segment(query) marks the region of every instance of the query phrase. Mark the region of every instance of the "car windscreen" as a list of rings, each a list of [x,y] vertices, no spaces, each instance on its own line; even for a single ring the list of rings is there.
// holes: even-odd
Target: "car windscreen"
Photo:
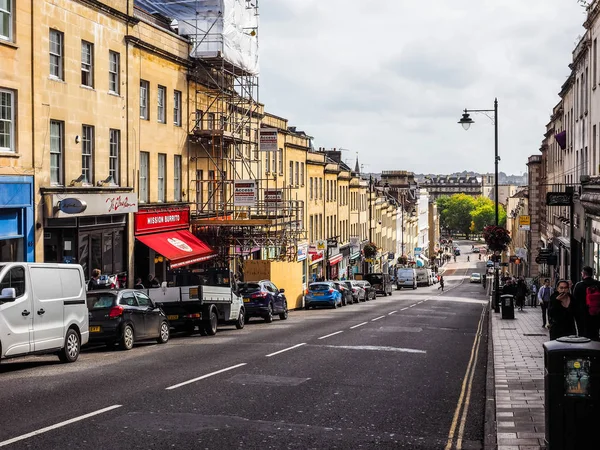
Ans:
[[[259,284],[255,283],[241,283],[238,288],[240,293],[251,293],[255,292],[260,291],[261,288]]]
[[[412,269],[406,269],[402,270],[399,270],[398,272],[398,276],[401,277],[412,277],[414,274]]]
[[[97,294],[87,294],[87,305],[89,310],[93,310],[107,308],[114,306],[117,296],[116,294],[108,293],[101,293]]]
[[[375,284],[380,284],[383,282],[383,278],[381,275],[369,274],[371,275],[366,275],[365,277],[370,283]]]
[[[471,276],[471,277],[478,278],[480,277],[480,274],[478,273],[473,273]]]
[[[327,291],[332,287],[328,284],[324,283],[314,283],[309,285],[309,290],[312,291]]]

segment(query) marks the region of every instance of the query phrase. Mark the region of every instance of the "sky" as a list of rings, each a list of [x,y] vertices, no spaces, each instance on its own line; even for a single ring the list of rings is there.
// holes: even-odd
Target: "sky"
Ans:
[[[290,125],[314,137],[314,147],[343,148],[342,158],[354,168],[357,153],[364,172],[378,172],[382,170],[407,170],[419,173],[446,173],[467,170],[483,173],[494,171],[494,125],[489,118],[481,114],[471,114],[475,122],[467,132],[457,123],[464,109],[493,109],[494,98],[498,97],[499,154],[501,158],[499,170],[511,174],[520,174],[526,171],[527,156],[537,154],[553,107],[559,100],[558,92],[569,74],[573,48],[584,33],[585,10],[574,0],[431,0],[424,2],[411,0],[260,0],[260,101],[268,112],[288,119]]]

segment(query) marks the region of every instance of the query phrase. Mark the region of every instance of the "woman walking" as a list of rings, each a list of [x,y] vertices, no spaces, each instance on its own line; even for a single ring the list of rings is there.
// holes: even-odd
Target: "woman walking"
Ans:
[[[523,278],[519,278],[517,282],[516,289],[516,302],[519,309],[522,312],[525,300],[525,299],[528,293],[528,289]]]
[[[560,337],[573,335],[577,335],[577,329],[575,323],[574,307],[569,289],[569,283],[565,280],[560,280],[557,286],[557,291],[551,295],[548,310],[548,319],[550,330],[550,339],[554,340]]]

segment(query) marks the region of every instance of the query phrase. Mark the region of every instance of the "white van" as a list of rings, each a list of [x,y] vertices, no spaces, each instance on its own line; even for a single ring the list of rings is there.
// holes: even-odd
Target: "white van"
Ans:
[[[62,362],[73,362],[77,360],[81,346],[87,343],[89,338],[88,323],[88,311],[86,303],[86,287],[82,267],[75,264],[21,263],[0,263],[0,359],[32,354],[55,353]]]
[[[417,289],[417,277],[416,272],[414,268],[398,268],[396,274],[396,283],[397,289],[401,289],[403,287],[411,288],[413,289]]]
[[[424,268],[425,267],[421,267],[416,269],[417,283],[418,286],[430,286],[432,283],[430,276],[430,269]]]

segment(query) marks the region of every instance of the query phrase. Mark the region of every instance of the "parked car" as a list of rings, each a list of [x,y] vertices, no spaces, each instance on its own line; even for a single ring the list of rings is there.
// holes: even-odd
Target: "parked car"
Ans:
[[[396,273],[396,277],[397,289],[401,289],[402,287],[406,287],[414,289],[417,289],[417,279],[416,270],[413,268],[398,268]]]
[[[389,273],[369,273],[364,276],[364,280],[368,281],[376,290],[377,293],[381,293],[385,296],[392,294],[392,282]]]
[[[372,299],[376,299],[377,291],[375,287],[371,285],[368,281],[364,280],[358,280],[357,282],[359,286],[363,288],[365,290],[365,294],[366,300]]]
[[[344,281],[345,285],[352,291],[353,299],[354,297],[354,302],[365,301],[366,301],[366,293],[364,289],[358,284],[356,280],[346,280],[348,281]]]
[[[491,268],[495,267],[494,266],[494,262],[490,260],[487,260],[486,263],[486,267]]]
[[[332,281],[336,288],[342,295],[342,305],[345,306],[354,303],[352,292],[343,282],[339,281]]]
[[[470,283],[481,283],[482,281],[481,274],[479,273],[472,273],[470,277]]]
[[[472,253],[480,253],[480,249],[479,247],[475,247],[472,249]]]
[[[305,307],[307,310],[311,307],[324,306],[329,306],[336,309],[338,306],[342,306],[342,296],[341,292],[337,290],[333,282],[326,281],[324,282],[319,282],[311,283],[306,291],[305,300]]]
[[[52,353],[57,355],[62,362],[75,362],[78,358],[81,346],[87,343],[89,338],[88,323],[88,311],[86,307],[86,288],[82,267],[77,264],[31,263],[2,263],[0,265],[0,359],[22,356],[32,353]]]
[[[429,274],[429,269],[428,269],[424,267],[421,267],[416,269],[415,268],[417,280],[417,285],[420,286],[429,286],[432,284],[431,281]]]
[[[273,283],[268,280],[260,280],[262,281],[239,283],[238,288],[239,295],[243,297],[245,312],[245,319],[247,323],[252,316],[261,316],[267,323],[271,323],[275,314],[279,315],[280,320],[286,320],[288,316],[287,300],[284,294],[285,290],[277,288]]]
[[[459,248],[457,247],[455,247],[454,250],[454,255],[456,256],[460,256],[461,253]]]
[[[157,343],[164,344],[169,340],[170,332],[170,325],[164,312],[143,292],[131,289],[122,290],[94,290],[87,293],[87,303],[89,315],[90,342],[103,342],[109,345],[119,344],[122,349],[129,350],[133,348],[134,343],[143,340],[155,339]]]

